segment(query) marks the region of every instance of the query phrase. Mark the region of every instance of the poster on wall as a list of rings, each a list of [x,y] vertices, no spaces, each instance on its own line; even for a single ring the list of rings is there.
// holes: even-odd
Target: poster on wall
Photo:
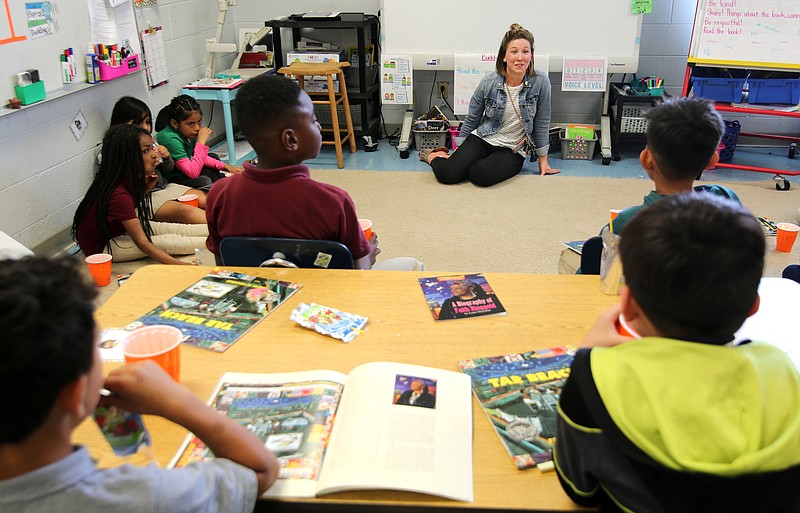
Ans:
[[[58,32],[58,28],[54,13],[54,5],[50,2],[38,2],[34,3],[25,3],[28,30],[31,39],[35,39],[48,36]]]
[[[413,67],[412,57],[408,55],[381,55],[381,67],[379,72],[381,81],[381,99],[383,104],[409,104],[413,103],[412,87]]]
[[[570,57],[564,57],[562,70],[563,70],[561,91],[568,91],[591,92],[605,92],[608,62],[607,58],[591,57],[582,58]]]

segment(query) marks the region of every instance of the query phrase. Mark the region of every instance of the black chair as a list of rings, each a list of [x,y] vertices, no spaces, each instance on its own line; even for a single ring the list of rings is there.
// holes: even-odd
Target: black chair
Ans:
[[[601,236],[594,236],[585,241],[581,252],[580,269],[582,274],[593,275],[599,275],[600,271],[601,257],[603,245]]]
[[[292,239],[282,238],[258,237],[230,236],[223,239],[220,244],[220,250],[221,264],[231,266],[260,267],[289,267],[308,268],[353,269],[355,264],[348,248],[339,242],[324,240]]]

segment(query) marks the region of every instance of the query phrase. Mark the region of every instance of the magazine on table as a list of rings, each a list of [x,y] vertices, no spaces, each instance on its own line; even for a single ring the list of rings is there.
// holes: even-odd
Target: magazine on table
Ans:
[[[461,501],[473,501],[472,458],[472,415],[469,377],[461,373],[421,366],[382,362],[373,362],[357,366],[347,375],[334,371],[320,370],[275,374],[224,373],[210,401],[211,406],[248,428],[277,456],[281,467],[278,481],[264,494],[268,497],[312,497],[341,491],[374,489],[401,490],[440,496]],[[170,466],[180,466],[214,457],[201,441],[190,433]]]
[[[542,470],[552,470],[552,447],[556,431],[557,405],[561,390],[568,377],[576,349],[570,346],[559,346],[547,349],[504,355],[463,360],[458,365],[460,370],[471,377],[473,393],[495,429],[503,445],[519,470],[537,466]]]

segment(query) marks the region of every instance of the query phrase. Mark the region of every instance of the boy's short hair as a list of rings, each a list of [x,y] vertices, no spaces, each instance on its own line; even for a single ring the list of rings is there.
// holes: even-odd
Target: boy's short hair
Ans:
[[[262,75],[247,81],[241,88],[237,96],[236,103],[237,119],[242,133],[257,152],[262,145],[261,140],[265,135],[272,131],[280,132],[289,125],[297,110],[300,106],[300,98],[301,90],[298,83],[281,75]]]
[[[765,238],[759,223],[745,208],[733,201],[709,193],[683,193],[668,196],[643,210],[628,223],[619,244],[625,281],[633,297],[656,328],[665,336],[681,339],[706,338],[713,342],[726,343],[743,323],[755,302],[764,264]]]
[[[0,261],[0,321],[3,327],[3,356],[0,360],[0,390],[6,391],[3,408],[6,414],[0,425],[0,445],[19,443],[29,436],[44,422],[61,390],[81,375],[89,372],[93,364],[95,331],[93,300],[97,293],[81,272],[79,261],[72,257],[53,259],[33,256],[18,260]]]
[[[709,101],[699,98],[681,97],[683,98],[668,98],[648,111],[644,115],[648,122],[646,133],[647,147],[650,151],[660,172],[669,180],[678,181],[696,177],[707,167],[720,142],[725,127],[722,118]]]

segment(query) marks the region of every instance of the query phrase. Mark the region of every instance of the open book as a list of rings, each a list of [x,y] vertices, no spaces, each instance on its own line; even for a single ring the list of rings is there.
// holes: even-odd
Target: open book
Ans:
[[[249,428],[278,457],[281,467],[279,479],[264,495],[268,497],[309,497],[348,490],[380,489],[418,492],[463,501],[473,501],[472,458],[472,420],[469,376],[460,373],[427,367],[373,361],[356,367],[348,375],[326,370],[273,374],[224,373],[210,401],[210,405]],[[170,465],[181,466],[213,456],[199,439],[190,434]]]
[[[552,446],[556,432],[557,405],[561,390],[568,377],[575,350],[572,346],[561,346],[548,349],[489,357],[476,358],[459,362],[459,369],[472,378],[472,388],[477,399],[499,436],[501,441],[519,470],[536,466],[543,470],[552,470]]]

